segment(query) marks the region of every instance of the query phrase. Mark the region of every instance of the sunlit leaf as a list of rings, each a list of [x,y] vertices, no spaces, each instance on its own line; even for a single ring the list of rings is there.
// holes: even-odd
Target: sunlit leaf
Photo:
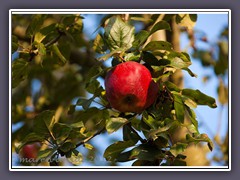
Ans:
[[[93,43],[93,50],[99,53],[103,53],[105,51],[104,46],[104,42],[103,37],[99,34],[98,33]]]
[[[173,83],[169,81],[167,81],[164,83],[169,90],[172,91],[180,92],[182,90],[180,88]]]
[[[212,151],[214,146],[212,141],[210,139],[207,134],[200,134],[196,136],[193,137],[189,134],[187,134],[186,137],[186,139],[188,143],[192,142],[196,144],[200,142],[207,142],[208,144],[209,149]]]
[[[102,60],[105,61],[112,57],[112,56],[116,56],[120,54],[121,54],[124,49],[123,48],[119,48],[117,49],[116,49],[107,54],[104,55],[98,58],[98,60]]]
[[[135,27],[125,22],[123,22],[121,18],[117,16],[118,17],[111,17],[107,25],[104,29],[105,29],[105,36],[107,39],[110,50],[115,50],[121,48],[126,50],[132,47],[132,44],[134,40],[134,33]]]
[[[85,142],[84,147],[90,150],[92,150],[94,148],[91,144],[87,143],[86,144]]]
[[[187,143],[183,143],[179,142],[175,144],[170,148],[170,152],[176,157],[179,153],[180,154],[187,148],[188,144]]]
[[[55,148],[48,148],[50,149],[41,150],[38,152],[37,159],[38,162],[44,162],[45,160],[45,163],[48,159],[49,158],[55,153],[57,149]]]
[[[182,100],[181,96],[175,93],[173,94],[174,100],[174,106],[176,114],[177,120],[182,123],[184,122],[184,111],[185,113],[184,108],[184,104]]]
[[[159,30],[171,30],[171,28],[168,22],[162,20],[162,21],[157,22],[153,27],[151,30],[149,35],[153,34],[154,33]]]
[[[83,156],[79,151],[75,150],[71,152],[70,157],[67,158],[69,162],[70,162],[74,165],[78,165],[82,164],[83,160]]]
[[[170,51],[172,50],[172,46],[171,43],[170,43],[166,41],[150,41],[143,49],[143,51],[151,51],[162,50],[166,50]]]
[[[214,98],[211,97],[205,94],[198,90],[188,89],[183,89],[182,91],[182,95],[184,95],[190,98],[199,105],[207,105],[212,108],[216,108],[217,106]]]
[[[136,34],[135,39],[133,43],[133,47],[138,48],[145,43],[147,39],[149,36],[149,32],[145,30],[141,30],[140,32]]]
[[[167,131],[171,128],[175,128],[180,125],[178,123],[177,121],[172,121],[172,122],[162,127],[160,127],[154,130],[150,130],[148,134],[148,138],[150,138],[154,140],[156,140],[159,135],[166,133],[166,131]]]
[[[118,156],[121,152],[127,148],[134,146],[135,144],[134,142],[130,140],[131,141],[118,141],[114,143],[109,146],[108,147],[105,151],[104,153],[104,157],[105,157],[107,161],[114,161]]]
[[[48,35],[56,30],[56,24],[54,23],[52,24],[51,24],[41,29],[37,32],[36,33],[34,37],[34,41],[38,43],[41,43],[46,37]]]
[[[109,134],[110,134],[116,131],[120,128],[129,121],[125,118],[119,117],[115,117],[117,118],[109,118],[106,123],[106,129]]]
[[[159,122],[155,120],[153,116],[149,115],[146,111],[144,111],[142,116],[142,120],[150,127],[152,128],[150,129],[157,129],[159,125],[158,123]]]

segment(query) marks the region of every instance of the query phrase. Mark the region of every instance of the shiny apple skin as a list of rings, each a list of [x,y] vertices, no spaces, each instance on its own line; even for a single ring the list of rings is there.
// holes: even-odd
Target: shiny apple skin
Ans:
[[[106,95],[111,107],[121,112],[129,112],[140,113],[154,103],[157,97],[158,93],[158,86],[152,79],[150,71],[143,65],[137,62],[131,61],[121,63],[111,69],[107,74],[105,80]]]

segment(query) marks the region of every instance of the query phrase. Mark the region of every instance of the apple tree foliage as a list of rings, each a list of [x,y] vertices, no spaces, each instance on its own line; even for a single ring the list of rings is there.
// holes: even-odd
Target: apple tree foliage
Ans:
[[[110,164],[132,161],[132,166],[162,166],[187,165],[184,160],[186,156],[182,154],[190,144],[207,143],[210,150],[214,149],[213,144],[207,134],[202,134],[198,128],[198,121],[194,110],[198,105],[202,105],[217,108],[215,99],[201,92],[201,90],[181,88],[172,83],[168,78],[177,70],[185,71],[194,78],[198,77],[190,68],[192,63],[188,53],[176,51],[170,42],[164,41],[148,41],[149,37],[156,32],[162,30],[172,32],[170,21],[174,21],[182,26],[187,28],[197,21],[197,15],[180,15],[176,14],[165,15],[160,21],[156,21],[160,15],[154,15],[147,20],[140,15],[131,15],[125,20],[122,15],[112,15],[100,16],[99,27],[95,32],[99,32],[93,40],[88,40],[83,32],[84,16],[80,15],[57,15],[37,14],[33,15],[12,15],[12,53],[18,57],[12,60],[11,88],[12,86],[11,123],[19,127],[12,132],[12,145],[17,154],[24,145],[38,142],[42,144],[37,160],[32,165],[41,164],[44,160],[48,160],[46,165],[60,165],[58,158],[65,158],[74,165],[79,165],[84,161],[88,160],[88,155],[94,155],[97,148],[91,143],[92,139],[103,134],[107,135],[119,131],[123,132],[120,140],[116,140],[105,149],[103,156]],[[159,84],[159,95],[152,106],[146,109],[141,114],[119,112],[111,108],[106,98],[105,90],[100,81],[104,80],[107,71],[118,64],[126,61],[135,61],[143,64],[151,71],[153,80]],[[179,127],[186,127],[188,132],[182,141],[172,142],[172,136]],[[217,73],[222,73],[224,66],[219,62],[215,69]],[[85,158],[79,147],[85,147],[88,153]],[[41,84],[39,91],[33,91],[36,82]],[[139,31],[136,27],[137,23],[145,25]],[[104,62],[110,59],[111,67],[107,66]],[[201,56],[204,52],[199,52],[195,55]]]

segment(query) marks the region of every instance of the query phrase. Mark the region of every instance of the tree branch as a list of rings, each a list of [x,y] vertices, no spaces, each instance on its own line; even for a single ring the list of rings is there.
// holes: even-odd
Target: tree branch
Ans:
[[[85,139],[76,145],[76,148],[82,145],[83,145],[89,141],[96,136],[102,133],[105,129],[105,127],[103,128],[102,129],[98,131],[94,134]]]
[[[58,31],[59,35],[58,36],[47,43],[45,45],[46,48],[52,45],[58,41],[61,37],[63,34],[64,36],[64,33],[60,31]]]

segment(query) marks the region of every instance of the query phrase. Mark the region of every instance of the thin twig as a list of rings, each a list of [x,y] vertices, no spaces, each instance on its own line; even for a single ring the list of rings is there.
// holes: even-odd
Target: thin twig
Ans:
[[[85,139],[76,145],[76,148],[82,145],[83,145],[89,141],[96,136],[102,133],[105,129],[105,126],[104,128],[98,131],[94,134]]]
[[[58,41],[61,37],[63,34],[64,36],[64,33],[59,31],[58,30],[59,34],[58,36],[47,43],[45,45],[46,48],[52,45]]]

